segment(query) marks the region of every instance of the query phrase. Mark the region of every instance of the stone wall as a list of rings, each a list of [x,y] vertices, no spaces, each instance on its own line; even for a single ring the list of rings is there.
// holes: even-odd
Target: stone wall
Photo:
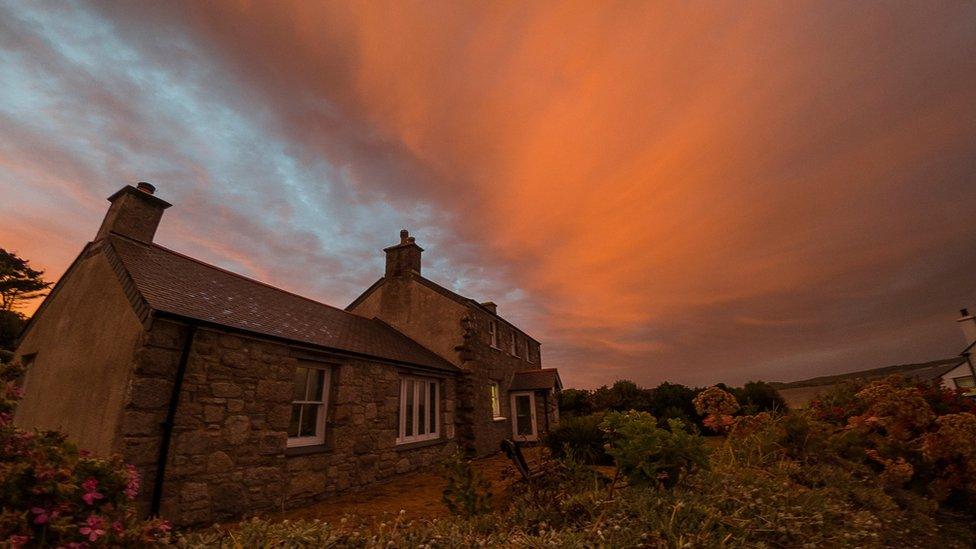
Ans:
[[[538,344],[513,327],[472,306],[462,323],[465,329],[464,341],[461,347],[462,366],[466,371],[459,390],[459,427],[462,433],[461,437],[470,447],[475,455],[482,456],[497,452],[503,439],[512,438],[512,412],[509,391],[515,372],[541,368],[541,358],[538,352]],[[501,396],[500,408],[504,420],[495,420],[492,416],[492,409],[489,385],[492,380],[498,382]],[[496,320],[498,332],[498,348],[492,347],[488,327],[489,320]],[[514,330],[520,345],[519,357],[510,354],[507,342]],[[533,345],[536,350],[533,363],[528,362],[525,351],[527,343]],[[540,438],[544,431],[544,417],[538,413],[538,426]],[[537,400],[537,406],[541,405],[541,395]]]
[[[189,357],[168,460],[161,515],[183,525],[230,519],[249,512],[277,510],[304,505],[342,491],[354,490],[389,477],[435,464],[454,448],[454,442],[441,440],[421,447],[395,447],[399,401],[399,373],[394,366],[333,356],[295,348],[284,344],[200,328],[196,334]],[[146,346],[138,353],[136,370],[120,436],[125,457],[139,467],[145,477],[145,499],[149,501],[159,441],[159,424],[165,416],[180,351],[189,329],[174,323],[156,321]],[[323,446],[297,449],[286,449],[294,369],[303,360],[332,368],[332,389],[327,413],[326,436]],[[443,379],[441,392],[442,436],[454,435],[455,380]]]

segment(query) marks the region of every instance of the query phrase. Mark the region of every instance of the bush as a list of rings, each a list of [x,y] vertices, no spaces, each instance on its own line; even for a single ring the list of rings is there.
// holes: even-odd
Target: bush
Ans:
[[[771,385],[765,382],[759,381],[749,381],[741,388],[733,389],[733,395],[742,407],[740,411],[743,415],[752,415],[767,411],[782,412],[787,410],[787,405],[785,401],[775,388]]]
[[[721,432],[727,431],[733,423],[732,414],[739,410],[739,404],[733,395],[719,387],[715,386],[704,390],[696,396],[693,402],[698,415],[704,416],[703,424],[714,431]]]
[[[658,484],[668,487],[674,486],[690,473],[708,466],[708,455],[700,436],[688,433],[680,420],[673,419],[668,421],[668,430],[658,427],[656,419],[647,412],[609,412],[601,424],[607,440],[607,453],[612,456],[620,472],[627,477],[631,484]]]
[[[554,457],[561,458],[570,453],[575,460],[585,464],[607,464],[612,463],[612,459],[606,452],[604,445],[604,432],[600,426],[604,415],[598,414],[579,417],[570,416],[562,418],[557,426],[546,435],[543,441]]]
[[[139,491],[139,478],[135,469],[122,463],[119,458],[105,459],[91,457],[79,451],[59,433],[48,431],[25,432],[12,425],[12,413],[22,392],[15,384],[24,372],[16,363],[0,366],[0,538],[6,546],[19,547],[28,544],[37,547],[83,547],[88,544],[139,547],[166,542],[170,525],[163,520],[141,521],[137,515],[133,503]]]
[[[472,466],[470,460],[466,459],[462,451],[458,449],[453,456],[444,462],[444,469],[447,480],[447,484],[442,493],[442,500],[445,505],[452,513],[462,516],[472,516],[486,513],[491,511],[491,499],[490,484],[478,475]]]

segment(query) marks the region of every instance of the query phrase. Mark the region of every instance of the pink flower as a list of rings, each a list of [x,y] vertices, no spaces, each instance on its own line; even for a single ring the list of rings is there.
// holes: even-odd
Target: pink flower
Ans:
[[[125,466],[126,478],[126,485],[124,491],[125,496],[130,500],[134,500],[138,494],[140,487],[139,474],[134,465],[128,464]]]
[[[80,527],[80,533],[83,535],[88,537],[89,541],[95,542],[101,536],[105,534],[105,530],[103,528],[104,520],[100,517],[94,515],[90,515],[87,520],[85,526]]]
[[[81,496],[87,505],[94,505],[95,501],[104,498],[103,494],[97,492],[98,483],[96,479],[92,478],[88,478],[82,485],[82,487],[86,492]]]
[[[35,515],[33,523],[39,525],[47,523],[52,516],[52,514],[47,510],[43,508],[37,507],[32,507],[31,512]]]

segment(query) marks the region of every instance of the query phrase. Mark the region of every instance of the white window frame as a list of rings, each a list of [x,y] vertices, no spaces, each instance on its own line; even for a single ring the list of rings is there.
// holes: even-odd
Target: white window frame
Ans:
[[[319,404],[319,409],[318,416],[316,420],[316,434],[309,436],[288,437],[286,447],[299,447],[323,444],[325,443],[325,434],[328,403],[331,384],[331,367],[327,366],[320,366],[303,363],[296,367],[311,371],[316,370],[324,372],[324,376],[321,400],[292,400],[292,406],[308,404]],[[307,398],[308,380],[308,376],[306,373],[306,396]],[[299,420],[299,427],[301,424],[301,417]]]
[[[436,378],[409,375],[400,377],[400,395],[398,435],[396,441],[397,445],[440,439],[441,416],[440,403],[442,388],[441,380]],[[411,386],[413,393],[413,407],[410,418],[407,418],[407,392],[408,382],[413,382]],[[425,399],[424,417],[420,419],[418,403],[422,395]],[[431,405],[434,410],[434,426],[429,425]],[[425,433],[418,434],[420,420],[424,421]],[[406,435],[406,425],[407,420],[411,421],[411,435]],[[429,395],[432,383],[436,394]]]
[[[512,392],[510,398],[512,422],[512,430],[513,440],[520,441],[538,441],[538,431],[535,394],[531,391],[522,391],[520,392]],[[531,426],[532,430],[531,434],[521,436],[518,432],[518,417],[516,399],[521,396],[527,396],[529,399]]]
[[[498,326],[496,321],[491,318],[488,322],[488,328],[491,348],[499,349],[498,342]]]
[[[489,392],[491,401],[492,415],[492,420],[502,420],[506,419],[501,412],[501,399],[500,384],[496,381],[489,381]]]
[[[517,358],[519,357],[518,350],[518,343],[517,332],[513,329],[511,333],[510,354]]]

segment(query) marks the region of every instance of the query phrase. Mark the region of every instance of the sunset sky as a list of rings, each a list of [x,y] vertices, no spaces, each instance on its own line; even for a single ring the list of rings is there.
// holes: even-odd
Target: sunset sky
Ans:
[[[400,229],[407,227],[425,249],[424,272],[430,278],[474,299],[496,301],[502,314],[543,342],[543,365],[558,367],[567,386],[594,387],[624,377],[649,386],[665,380],[695,385],[763,379],[777,381],[952,356],[963,348],[957,309],[976,305],[976,2],[354,2],[216,2],[40,3],[0,0],[0,247],[15,250],[56,279],[96,231],[114,190],[142,179],[158,186],[157,195],[172,203],[155,241],[165,246],[342,308],[383,273],[382,247],[395,243]]]

